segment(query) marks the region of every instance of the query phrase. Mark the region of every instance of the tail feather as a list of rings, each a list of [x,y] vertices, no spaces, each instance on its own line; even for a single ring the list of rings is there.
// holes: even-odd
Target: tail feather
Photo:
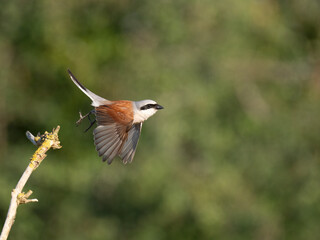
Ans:
[[[110,102],[110,101],[99,96],[95,94],[82,85],[75,77],[69,69],[67,70],[71,79],[78,88],[89,97],[92,101],[92,106],[97,107],[101,105],[108,104],[106,103]]]

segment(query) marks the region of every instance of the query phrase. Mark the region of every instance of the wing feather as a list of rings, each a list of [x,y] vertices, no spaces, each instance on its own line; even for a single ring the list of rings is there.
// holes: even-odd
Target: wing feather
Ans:
[[[105,144],[96,144],[96,143],[95,141],[97,152],[98,150],[99,156],[100,156],[104,155],[108,149],[112,147],[117,141],[118,141],[120,140],[116,137],[110,140],[105,142]]]
[[[115,128],[116,124],[114,123],[115,124],[105,125],[102,126],[102,125],[99,126],[95,129],[94,130],[95,139],[97,139],[101,137],[103,137],[107,135],[110,135],[116,133]]]
[[[110,165],[112,161],[118,154],[123,144],[127,137],[126,127],[124,125],[120,124],[112,123],[114,124],[104,125],[100,125],[93,131],[94,137],[94,142],[96,146],[96,150],[97,150],[100,157],[102,156],[103,161],[107,161]]]
[[[106,150],[103,155],[103,159],[108,160],[109,165],[111,163],[113,159],[116,155],[117,151],[114,155],[114,153],[121,145],[120,139],[116,139],[112,144],[108,145],[107,149]]]
[[[138,124],[134,124],[129,131],[127,140],[126,141],[123,146],[119,155],[122,159],[125,164],[129,162],[132,162],[132,160],[134,156],[138,142],[141,132],[142,127],[142,123],[136,123]]]
[[[105,145],[107,148],[107,146],[111,147],[110,146],[114,141],[114,140],[118,138],[106,138],[108,139],[104,139],[104,140],[99,142],[95,142],[96,145],[96,149],[100,152],[104,151],[102,149]]]

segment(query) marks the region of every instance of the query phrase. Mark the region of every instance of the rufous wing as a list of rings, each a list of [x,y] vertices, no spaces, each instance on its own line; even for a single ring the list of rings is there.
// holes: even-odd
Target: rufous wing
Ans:
[[[132,124],[133,120],[132,102],[128,101],[119,101],[106,105],[100,106],[95,109],[98,126],[93,132],[94,136],[94,142],[96,146],[96,149],[101,157],[110,164],[117,155],[121,157],[124,163],[131,162],[134,156],[141,130],[142,123]]]

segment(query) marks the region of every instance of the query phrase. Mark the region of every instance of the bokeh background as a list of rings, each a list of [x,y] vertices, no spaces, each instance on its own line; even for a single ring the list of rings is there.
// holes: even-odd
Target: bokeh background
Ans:
[[[284,1],[268,0],[226,1],[200,0],[151,1],[147,0],[86,0],[74,1],[48,0],[16,1],[1,1],[0,16],[0,224],[4,222],[10,199],[10,194],[25,168],[35,148],[24,136],[27,129],[35,134],[61,125],[60,137],[63,149],[50,152],[42,165],[31,177],[24,191],[32,189],[39,203],[20,206],[9,239],[57,239],[61,240],[82,239],[122,239],[151,240],[176,239],[264,239],[319,239],[320,231],[320,2],[312,0],[296,0]],[[153,99],[166,108],[145,122],[133,164],[125,165],[118,159],[109,166],[98,157],[93,144],[92,132],[83,133],[89,123],[85,122],[79,127],[74,126],[80,109],[83,113],[91,110],[90,101],[70,80],[66,72],[69,67],[79,80],[92,91],[111,100],[126,99],[132,100]]]

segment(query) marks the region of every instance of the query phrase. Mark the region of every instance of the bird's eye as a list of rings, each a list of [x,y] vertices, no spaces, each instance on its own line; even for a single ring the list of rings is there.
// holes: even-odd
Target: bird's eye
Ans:
[[[143,106],[139,109],[142,110],[146,110],[151,108],[155,108],[156,104],[148,104]]]

